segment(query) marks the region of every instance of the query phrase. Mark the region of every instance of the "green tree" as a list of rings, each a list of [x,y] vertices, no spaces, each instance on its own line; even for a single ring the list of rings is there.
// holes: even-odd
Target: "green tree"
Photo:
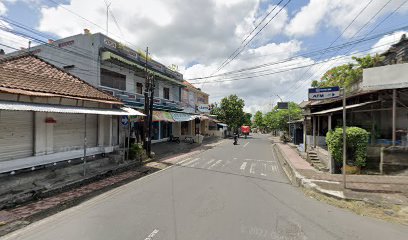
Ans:
[[[278,109],[276,105],[272,111],[265,114],[264,119],[264,123],[266,127],[270,130],[279,130],[284,131],[288,130],[289,125],[288,127],[289,115],[291,120],[297,120],[302,118],[302,113],[301,109],[297,104],[293,102],[289,102],[289,109]]]
[[[252,118],[252,114],[250,113],[244,113],[243,118],[243,125],[250,126],[252,125],[251,118]]]
[[[330,69],[321,77],[320,81],[316,80],[312,81],[311,87],[325,87],[338,86],[348,88],[353,84],[361,80],[363,75],[363,69],[375,67],[381,65],[384,57],[377,54],[373,56],[369,55],[362,57],[351,57],[356,63],[350,63],[338,66]]]
[[[261,111],[257,111],[254,116],[254,127],[260,128],[264,128],[263,115]]]
[[[221,100],[219,107],[219,115],[218,119],[226,123],[231,129],[236,130],[243,124],[244,117],[244,113],[243,109],[245,104],[243,99],[239,98],[236,94],[225,97]]]

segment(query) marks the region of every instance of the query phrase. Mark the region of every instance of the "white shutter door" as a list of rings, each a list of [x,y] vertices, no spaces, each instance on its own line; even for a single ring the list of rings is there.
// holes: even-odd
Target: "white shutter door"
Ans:
[[[116,145],[120,144],[118,142],[118,138],[119,134],[118,133],[118,117],[116,116],[112,116],[112,145]]]
[[[74,150],[83,148],[84,134],[84,114],[62,114],[58,113],[60,114],[55,114],[56,124],[55,122],[53,131],[54,135],[53,139],[54,141],[54,146],[53,148],[54,152],[61,152]]]
[[[1,110],[0,113],[0,161],[5,161],[19,158],[28,157],[33,155],[33,112],[21,111],[5,111]]]
[[[98,136],[98,120],[97,115],[93,114],[88,114],[87,117],[87,147],[95,147],[97,146]]]

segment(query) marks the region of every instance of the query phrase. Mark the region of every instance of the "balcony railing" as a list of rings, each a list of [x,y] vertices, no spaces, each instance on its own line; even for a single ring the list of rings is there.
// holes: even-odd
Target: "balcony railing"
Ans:
[[[128,92],[103,86],[100,86],[99,89],[114,96],[118,98],[124,102],[130,105],[133,105],[137,107],[141,107],[144,106],[144,101],[145,99],[143,94],[133,93]],[[172,110],[180,111],[183,110],[181,102],[177,101],[173,101],[161,98],[154,97],[154,101],[153,106],[155,109]]]

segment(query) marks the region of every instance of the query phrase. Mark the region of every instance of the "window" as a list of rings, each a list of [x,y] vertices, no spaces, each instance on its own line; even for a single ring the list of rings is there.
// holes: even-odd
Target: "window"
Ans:
[[[165,99],[169,100],[170,98],[170,89],[168,88],[163,88],[163,95],[164,99]]]
[[[136,83],[136,93],[141,94],[143,94],[143,84],[141,83]]]
[[[104,69],[101,69],[101,85],[104,86],[116,89],[122,90],[126,90],[126,76],[115,72]]]

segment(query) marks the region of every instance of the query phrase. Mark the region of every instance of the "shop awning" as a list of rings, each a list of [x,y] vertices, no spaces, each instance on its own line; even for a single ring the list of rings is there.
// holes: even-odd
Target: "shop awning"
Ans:
[[[189,121],[193,120],[199,116],[183,113],[179,113],[171,112],[171,116],[172,116],[175,122],[180,122]]]
[[[171,122],[175,122],[172,116],[169,112],[161,111],[153,111],[153,121],[162,121]]]
[[[4,101],[0,101],[0,110],[23,111],[48,112],[60,113],[83,114],[88,114],[109,115],[113,115],[140,116],[144,116],[144,114],[131,108],[125,107],[118,109],[89,108],[83,107],[71,106],[48,104],[30,103],[20,102]]]
[[[343,107],[338,107],[334,108],[317,112],[310,114],[313,115],[324,115],[330,113],[341,111],[343,110]],[[373,101],[362,103],[357,104],[349,105],[346,106],[346,109],[350,109],[359,107],[371,104],[378,102],[378,99],[377,101]]]

